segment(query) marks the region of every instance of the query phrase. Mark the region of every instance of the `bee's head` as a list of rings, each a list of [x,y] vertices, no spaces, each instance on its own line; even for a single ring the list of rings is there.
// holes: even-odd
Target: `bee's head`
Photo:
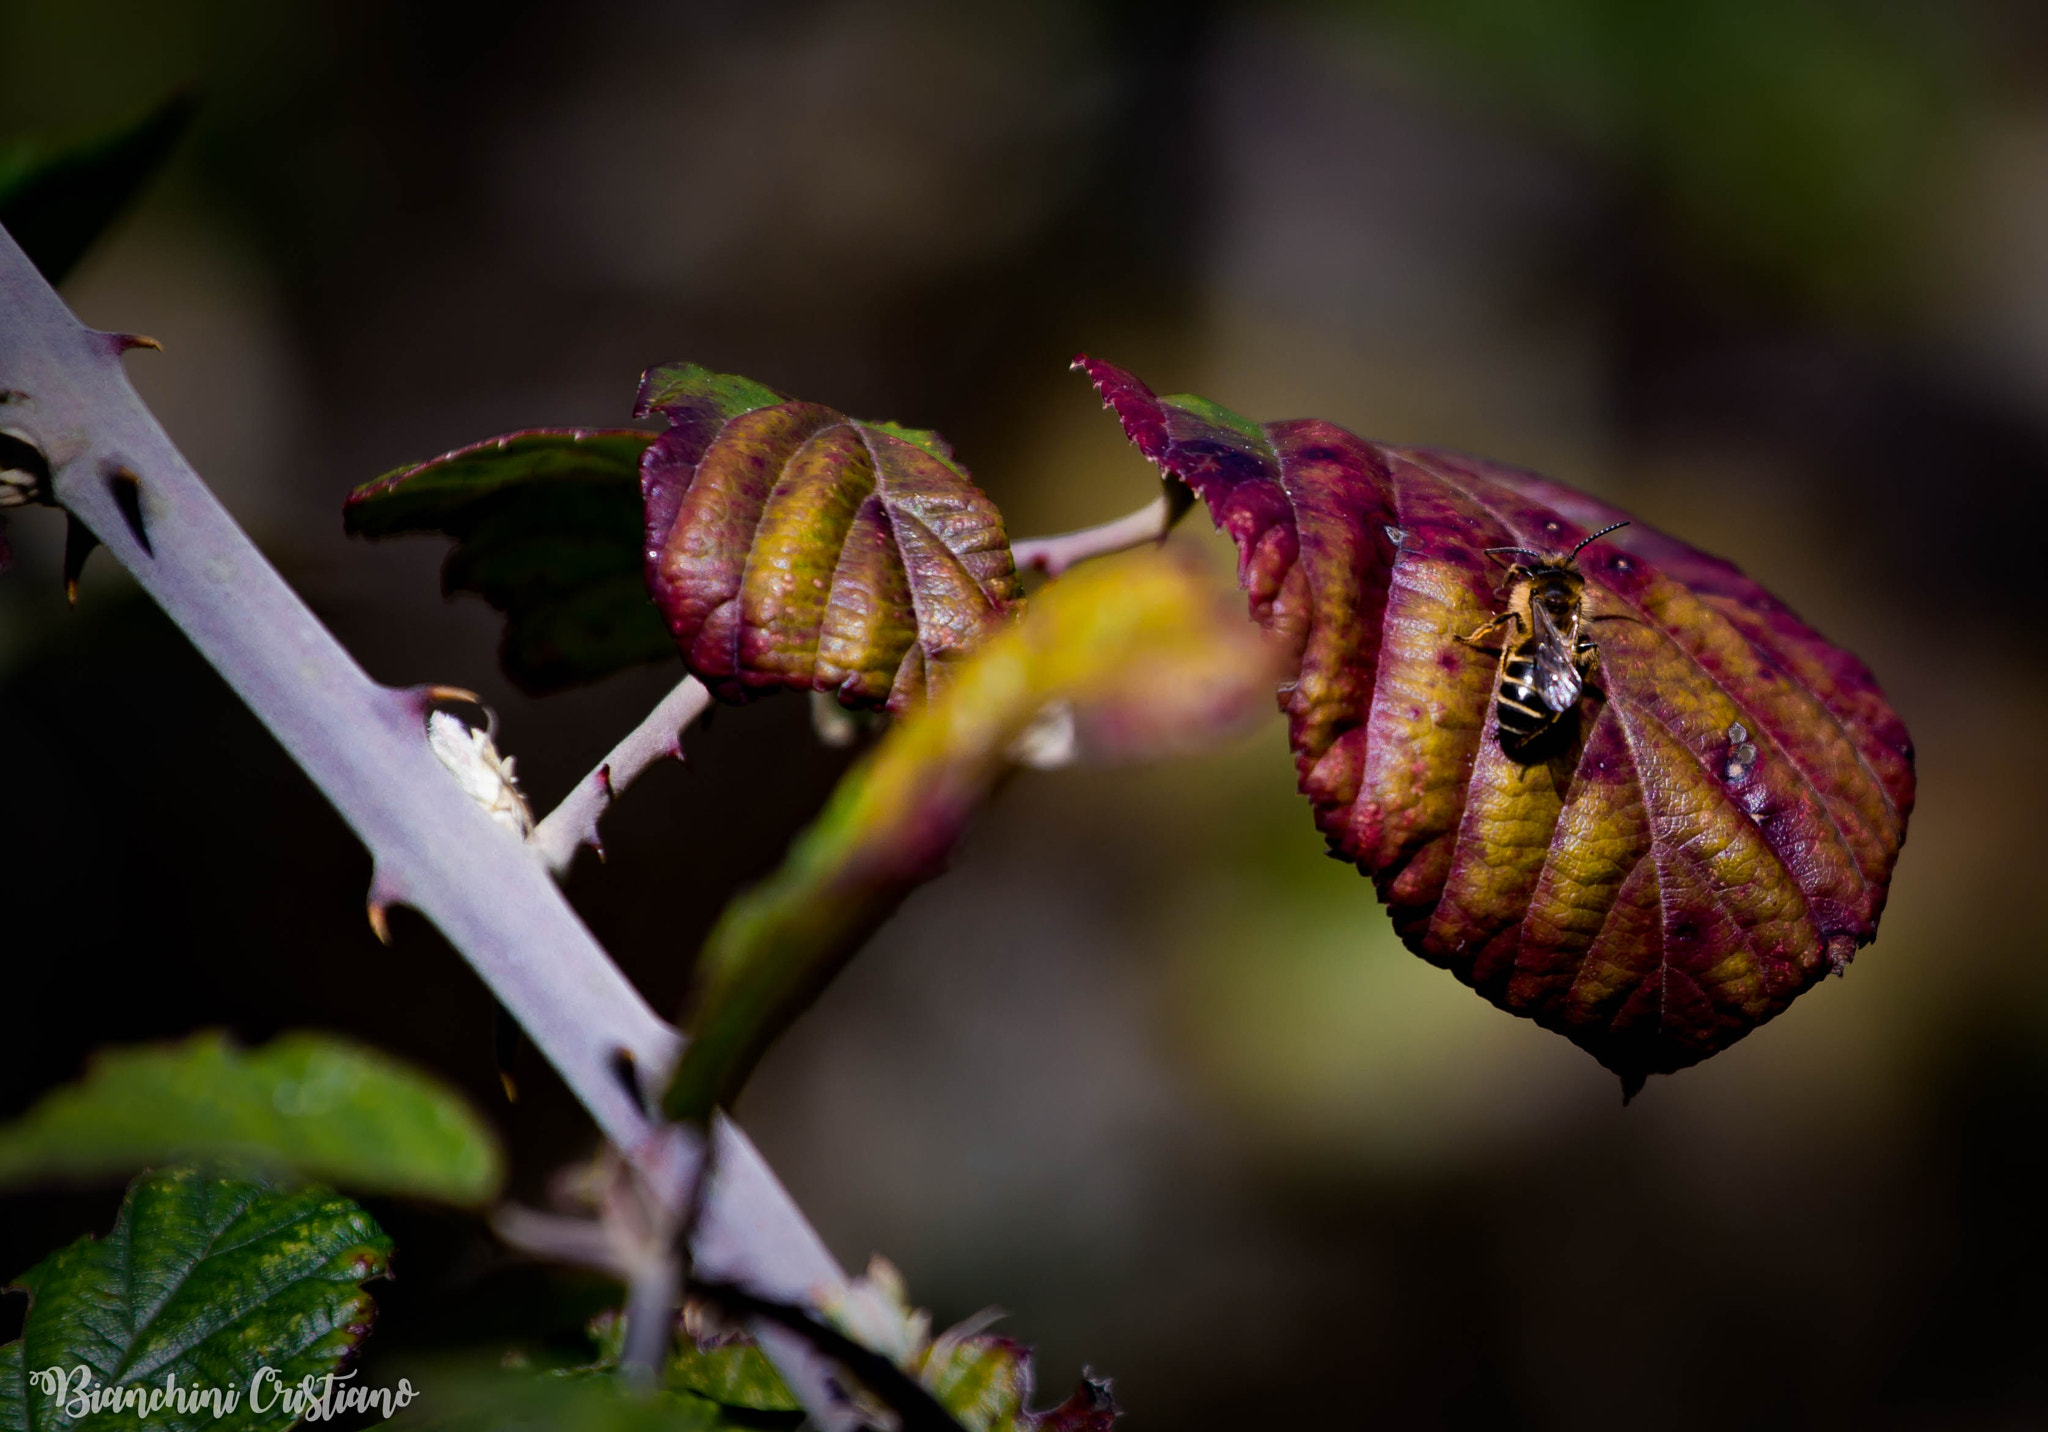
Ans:
[[[1529,573],[1531,603],[1542,606],[1554,620],[1561,624],[1567,621],[1579,606],[1586,580],[1577,570],[1569,556],[1547,558]]]
[[[1532,560],[1508,564],[1510,580],[1537,580],[1553,574],[1569,576],[1576,585],[1572,589],[1574,593],[1583,585],[1583,579],[1578,576],[1576,560],[1579,552],[1595,540],[1630,524],[1624,521],[1612,524],[1588,535],[1567,552],[1546,554],[1526,547],[1508,546],[1483,549],[1490,556],[1509,552]]]

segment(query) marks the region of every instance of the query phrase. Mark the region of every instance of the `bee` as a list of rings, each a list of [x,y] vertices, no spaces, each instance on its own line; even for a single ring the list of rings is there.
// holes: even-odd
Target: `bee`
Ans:
[[[1511,624],[1514,636],[1501,647],[1496,709],[1501,748],[1512,755],[1554,727],[1576,704],[1599,659],[1598,647],[1583,634],[1585,579],[1576,566],[1577,554],[1590,543],[1629,523],[1620,521],[1587,536],[1567,553],[1544,554],[1522,547],[1488,548],[1487,554],[1516,553],[1534,562],[1506,564],[1508,609],[1457,641],[1481,649],[1482,639]]]

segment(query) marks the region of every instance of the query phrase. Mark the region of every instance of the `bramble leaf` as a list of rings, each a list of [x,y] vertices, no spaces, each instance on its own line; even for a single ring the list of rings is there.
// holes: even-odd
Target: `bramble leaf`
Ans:
[[[638,464],[655,435],[638,430],[534,429],[476,443],[427,462],[395,470],[355,490],[344,505],[346,531],[373,538],[403,533],[438,532],[456,540],[443,568],[443,593],[475,592],[508,617],[500,654],[504,671],[521,689],[536,696],[598,679],[634,665],[673,658],[674,644],[648,597],[640,553],[641,513]]]
[[[255,1050],[239,1050],[220,1033],[203,1033],[180,1044],[109,1050],[96,1057],[83,1080],[51,1093],[19,1119],[0,1128],[0,1188],[48,1178],[92,1179],[174,1159],[268,1165],[368,1192],[401,1193],[475,1206],[494,1198],[502,1178],[502,1157],[493,1133],[454,1091],[382,1055],[325,1036],[291,1033]]]
[[[638,413],[664,416],[672,426],[648,451],[642,467],[647,581],[691,671],[728,702],[780,687],[831,692],[847,707],[909,710],[1020,601],[1022,594],[1000,515],[936,434],[887,423],[862,423],[821,405],[795,401],[746,380],[678,364],[652,370],[643,378]]]
[[[1543,761],[1514,760],[1498,742],[1494,698],[1498,658],[1455,642],[1502,608],[1486,547],[1561,551],[1626,514],[1533,474],[1441,451],[1374,444],[1317,419],[1254,424],[1196,397],[1159,397],[1127,371],[1078,358],[1141,452],[1200,496],[1236,543],[1252,615],[1292,651],[1299,674],[1280,689],[1303,791],[1332,850],[1371,875],[1406,944],[1506,1009],[1569,1036],[1636,1090],[1647,1075],[1696,1064],[1754,1029],[1873,938],[1915,793],[1911,741],[1869,672],[1732,566],[1638,523],[1588,548],[1580,558],[1599,671]]]
[[[934,699],[897,724],[841,783],[818,820],[799,836],[779,872],[730,903],[703,948],[690,1039],[665,1101],[672,1118],[700,1118],[733,1096],[760,1054],[915,886],[939,873],[969,818],[1008,763],[1017,740],[1047,708],[1070,703],[1080,749],[1104,756],[1139,756],[1185,747],[1239,728],[1275,669],[1266,645],[1244,623],[1219,609],[1208,583],[1171,557],[1149,554],[1091,565],[1045,587],[1024,619],[985,640]]]
[[[0,222],[52,285],[60,284],[97,238],[120,216],[167,160],[191,122],[197,106],[190,95],[180,93],[168,99],[128,127],[47,155],[25,144],[0,153]]]
[[[1106,1432],[1118,1414],[1107,1381],[1086,1377],[1065,1403],[1041,1413],[1029,1410],[1035,1377],[1030,1347],[984,1330],[999,1315],[988,1311],[933,1338],[928,1314],[911,1306],[900,1274],[878,1257],[822,1311],[837,1330],[906,1372],[965,1432]],[[682,1337],[665,1370],[661,1384],[668,1393],[700,1397],[758,1427],[779,1414],[796,1421],[800,1404],[746,1333],[710,1331],[716,1317],[694,1299],[684,1309]],[[605,1372],[616,1368],[623,1340],[623,1317],[614,1310],[593,1320],[589,1330],[600,1351],[597,1360],[577,1372]]]
[[[389,1425],[396,1432],[718,1432],[779,1426],[777,1422],[734,1418],[718,1404],[692,1395],[661,1390],[641,1394],[607,1372],[440,1367],[433,1370],[431,1395]]]
[[[88,1237],[60,1250],[15,1281],[31,1298],[21,1340],[0,1351],[0,1432],[53,1426],[71,1397],[114,1387],[139,1389],[154,1410],[102,1409],[67,1424],[80,1432],[144,1426],[164,1432],[237,1432],[288,1427],[300,1419],[269,1392],[262,1411],[252,1404],[250,1386],[262,1367],[274,1368],[279,1387],[322,1376],[338,1367],[367,1334],[375,1308],[360,1284],[387,1271],[391,1244],[366,1212],[328,1189],[293,1189],[169,1168],[131,1183],[112,1232],[103,1241]],[[213,1390],[235,1394],[231,1412],[217,1418],[213,1401],[190,1407],[189,1398]],[[168,1381],[188,1398],[189,1411],[153,1397]]]
[[[664,1378],[669,1389],[699,1396],[725,1407],[760,1412],[796,1412],[801,1405],[762,1352],[749,1339],[708,1344],[686,1337],[672,1355]]]
[[[916,1379],[967,1432],[1106,1432],[1118,1414],[1107,1381],[1086,1376],[1066,1403],[1041,1414],[1029,1409],[1035,1381],[1031,1348],[1016,1340],[984,1331],[1000,1314],[992,1309],[932,1337],[929,1314],[911,1305],[901,1276],[887,1260],[877,1257],[824,1308],[827,1317],[858,1342],[885,1353]]]
[[[682,1331],[662,1372],[661,1383],[666,1390],[702,1398],[727,1408],[754,1413],[799,1413],[802,1405],[752,1339],[743,1333],[715,1334],[705,1330],[697,1303],[685,1305]],[[625,1328],[624,1314],[617,1308],[597,1315],[586,1329],[597,1348],[597,1358],[587,1367],[605,1371],[616,1370],[623,1351]]]

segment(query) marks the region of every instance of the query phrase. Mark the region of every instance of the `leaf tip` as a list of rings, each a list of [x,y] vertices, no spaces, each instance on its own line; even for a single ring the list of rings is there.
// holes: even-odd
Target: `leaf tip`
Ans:
[[[1846,933],[1833,933],[1826,938],[1825,953],[1831,973],[1838,978],[1845,976],[1857,950],[1857,942],[1854,936]]]
[[[1078,353],[1070,366],[1089,378],[1105,408],[1115,414],[1127,437],[1147,459],[1157,464],[1166,456],[1168,445],[1165,410],[1154,391],[1132,373],[1104,360]]]

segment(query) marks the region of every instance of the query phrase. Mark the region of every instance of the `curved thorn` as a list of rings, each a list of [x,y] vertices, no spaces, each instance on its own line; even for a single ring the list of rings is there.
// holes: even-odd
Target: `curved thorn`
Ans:
[[[498,728],[497,714],[478,694],[466,688],[434,683],[398,689],[399,697],[409,703],[416,715],[424,719],[436,703],[451,703],[473,705],[485,715],[485,733],[495,741]]]
[[[91,552],[100,545],[98,539],[91,529],[74,515],[68,512],[63,560],[63,578],[67,599],[72,607],[76,607],[80,580],[85,563]]]

